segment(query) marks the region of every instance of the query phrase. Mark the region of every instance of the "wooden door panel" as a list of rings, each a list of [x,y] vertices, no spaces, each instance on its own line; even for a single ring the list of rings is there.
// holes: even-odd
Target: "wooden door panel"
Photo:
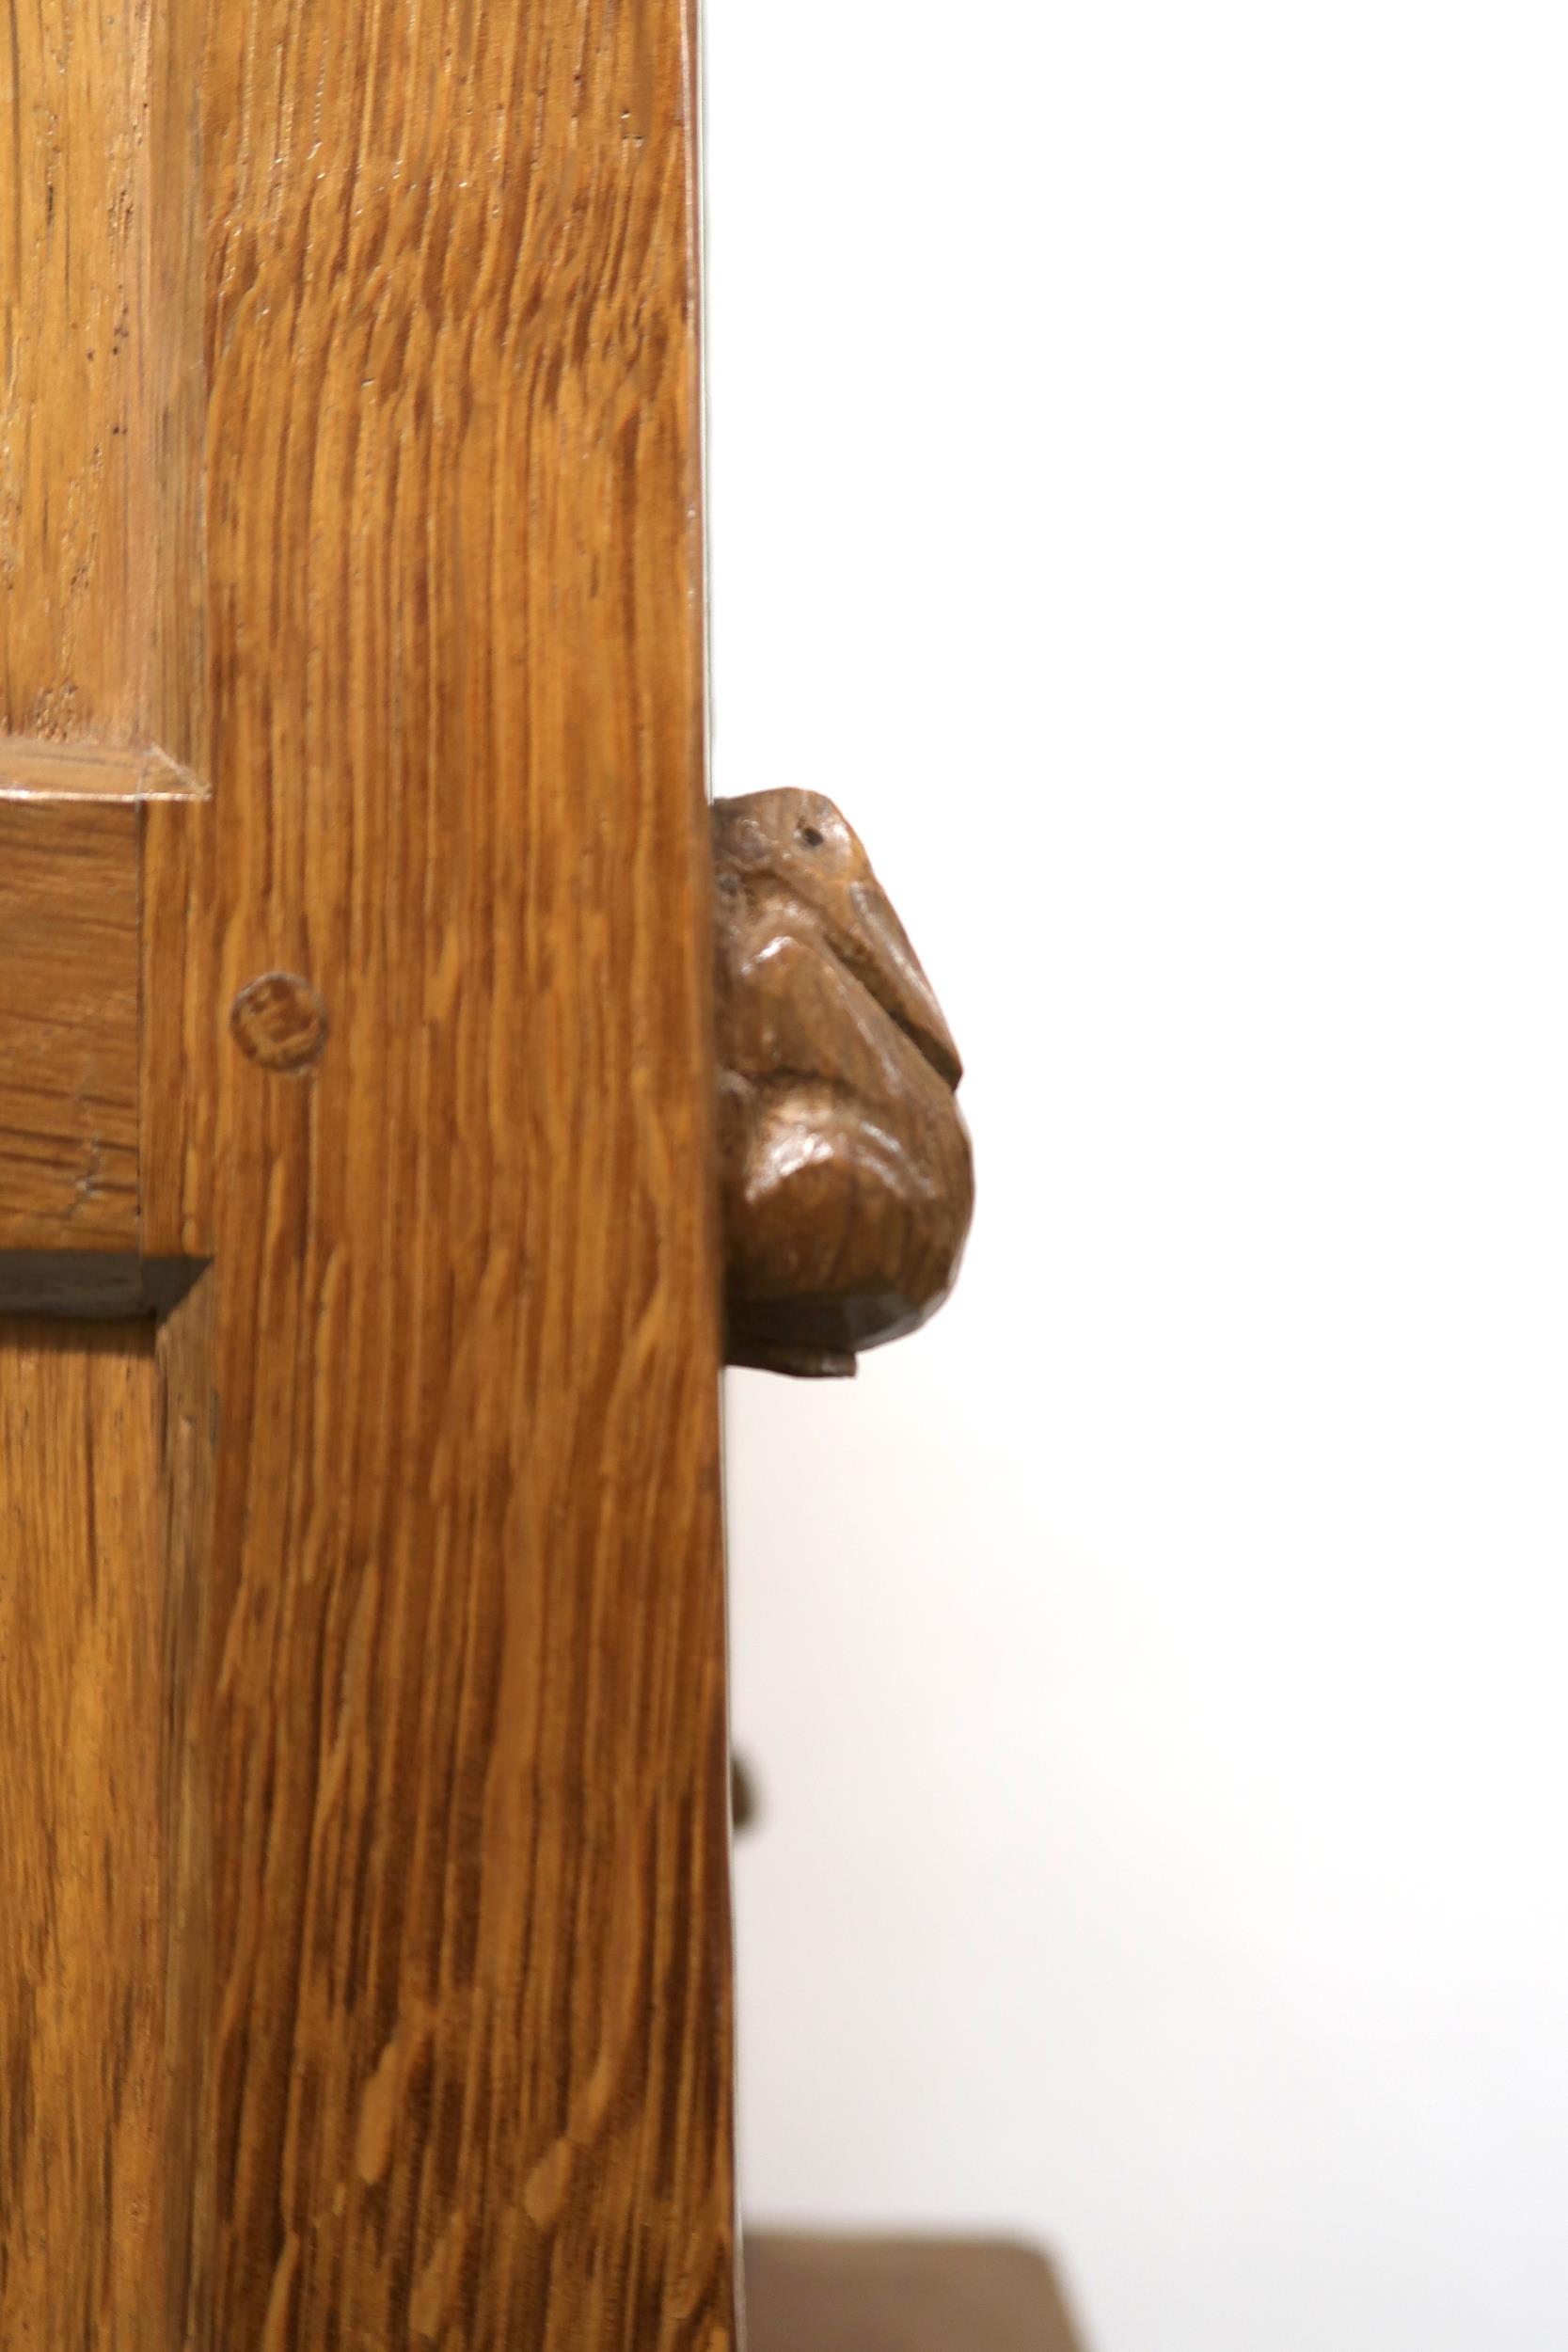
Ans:
[[[136,814],[133,796],[59,795],[46,789],[19,789],[0,800],[0,1254],[137,1252],[139,952]]]
[[[135,919],[133,1252],[186,1268],[185,1302],[147,1339],[80,1336],[78,1421],[98,1438],[102,1365],[135,1362],[139,1542],[154,1544],[160,1644],[114,1685],[129,1770],[160,1796],[148,1866],[160,1891],[139,1943],[99,1893],[76,1919],[105,2010],[135,2016],[134,2057],[178,2086],[147,2132],[161,2288],[123,2341],[332,2352],[412,2345],[719,2350],[734,2341],[725,1712],[703,676],[690,27],[678,0],[352,9],[335,0],[160,0],[129,17],[43,0],[54,45],[91,65],[63,141],[20,82],[7,315],[18,333],[58,206],[107,230],[89,295],[55,272],[11,398],[32,438],[8,510],[55,619],[7,608],[10,735],[178,763],[174,794],[128,778],[105,822],[129,825]],[[8,1486],[40,1376],[36,1342],[0,1326]],[[5,2341],[65,2342],[40,2270],[0,2271]],[[52,2116],[10,2109],[17,2199],[41,2194]],[[49,1528],[38,1544],[118,1581],[130,1552]],[[64,479],[105,515],[63,542],[45,507]],[[40,439],[43,391],[68,379],[88,412]],[[117,326],[112,386],[80,342],[103,315]],[[84,2246],[111,2226],[85,2187],[73,2203]]]
[[[8,1324],[0,1355],[0,1456],[5,1464],[0,1621],[0,2306],[5,2342],[33,2350],[58,2344],[128,2352],[168,2312],[155,2216],[164,2186],[162,1952],[167,1927],[158,1725],[163,1704],[163,1573],[156,1360],[151,1325]]]

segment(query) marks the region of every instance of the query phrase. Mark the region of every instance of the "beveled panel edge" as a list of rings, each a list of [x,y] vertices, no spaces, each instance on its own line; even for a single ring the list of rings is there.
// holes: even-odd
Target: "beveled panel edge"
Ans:
[[[128,748],[0,734],[0,800],[32,799],[136,802],[157,799],[205,800],[211,798],[211,787],[155,744]]]

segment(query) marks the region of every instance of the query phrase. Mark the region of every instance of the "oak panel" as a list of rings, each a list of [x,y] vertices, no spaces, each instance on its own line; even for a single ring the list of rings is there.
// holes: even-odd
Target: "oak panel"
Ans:
[[[162,1563],[158,1378],[150,1323],[123,1326],[5,1325],[0,1334],[0,2338],[10,2352],[144,2352],[176,2343],[162,2243],[150,2223],[165,2185],[165,2022],[159,1957],[166,1929],[162,1768]]]
[[[210,2033],[207,1614],[208,1511],[215,1425],[210,1375],[211,1289],[199,1285],[155,1326],[149,1316],[119,1324],[6,1320],[0,1327],[0,2336],[8,2352],[171,2352],[208,2346],[210,2236],[198,2233],[198,2133]]]
[[[47,899],[64,842],[78,931],[103,886],[88,1017],[42,1060],[58,1103],[86,1100],[68,1054],[113,1055],[116,1170],[141,1159],[140,1217],[68,1152],[65,1200],[0,1237],[8,1261],[214,1263],[162,1322],[67,1340],[0,1330],[0,1502],[32,1566],[5,1589],[23,1665],[0,1655],[0,1756],[24,1752],[0,1896],[24,1927],[0,1994],[12,2060],[0,2300],[8,2345],[167,2342],[240,2352],[721,2350],[734,2343],[726,1772],[700,544],[690,25],[678,0],[534,0],[517,11],[344,9],[333,0],[40,1],[0,65],[18,135],[0,144],[0,281],[9,358],[0,415],[0,718],[13,735],[0,804]],[[266,1003],[320,1006],[320,1053],[269,1066],[230,1008],[267,975]],[[65,947],[15,920],[0,961],[15,1010],[72,1001]],[[154,742],[182,781],[108,789],[101,755]],[[37,2021],[39,1967],[74,2006]]]
[[[26,8],[12,3],[0,50],[0,90],[9,135],[0,141],[0,245],[6,262],[0,295],[6,365],[0,376],[0,723],[19,736],[82,737],[115,745],[131,743],[145,727],[146,580],[137,578],[138,436],[134,427],[140,354],[133,342],[146,214],[137,130],[145,96],[135,69],[135,15],[120,0],[77,0]]]
[[[206,663],[202,657],[201,469],[197,457],[204,402],[198,176],[203,0],[40,0],[8,8],[0,50],[0,725],[14,736],[119,748],[153,742],[199,769],[204,752]]]
[[[210,803],[200,787],[162,754],[0,739],[0,1312],[125,1314],[151,1310],[182,1294],[205,1250],[213,1084],[189,1057],[178,1012],[190,971],[208,946],[207,901],[196,894],[211,862]]]
[[[134,803],[89,795],[81,799],[0,798],[0,1252],[76,1250],[134,1253],[137,1248],[138,1010],[139,969],[136,811]]]

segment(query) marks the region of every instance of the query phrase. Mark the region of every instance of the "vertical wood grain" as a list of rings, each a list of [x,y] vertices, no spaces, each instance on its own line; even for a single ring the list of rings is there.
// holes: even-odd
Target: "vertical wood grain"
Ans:
[[[206,1278],[158,1322],[154,1343],[159,1453],[160,1695],[158,1751],[160,1776],[159,1860],[163,1890],[161,1947],[157,1955],[164,2096],[157,2203],[140,2218],[143,2229],[159,2233],[163,2289],[155,2352],[216,2352],[212,2306],[214,2217],[212,2155],[204,2140],[214,2024],[211,1781],[214,1694],[212,1504],[219,1416],[213,1378],[214,1283]]]
[[[133,451],[142,217],[137,131],[143,99],[138,21],[147,11],[116,0],[83,0],[37,8],[4,0],[0,62],[5,106],[0,139],[0,241],[7,261],[0,333],[0,690],[5,725],[14,733],[130,743],[144,723],[145,658],[144,587],[134,572],[135,471]]]
[[[208,798],[173,794],[145,797],[137,803],[141,1017],[138,1040],[138,1201],[140,1248],[146,1259],[207,1261],[213,1252],[213,1172],[217,1096],[217,1053],[223,1023],[214,973],[216,942],[213,915],[214,836],[214,809]]]
[[[0,2030],[11,2036],[0,2337],[8,2345],[181,2345],[183,2352],[729,2352],[735,2342],[724,1669],[700,532],[690,26],[684,0],[454,0],[350,10],[338,0],[14,0],[0,39],[0,723],[52,741],[162,744],[214,785],[213,800],[137,807],[141,1247],[214,1262],[171,1319],[65,1344],[0,1327],[0,1500],[34,1566],[7,1583],[0,1760],[25,1750],[0,1895],[27,1935],[0,1963]],[[320,1008],[310,1057],[277,1066],[230,1008],[266,975],[274,1002]]]
[[[203,71],[212,16],[223,0],[135,0],[139,69],[145,92],[140,146],[141,233],[137,246],[138,384],[131,420],[133,522],[145,598],[136,647],[140,735],[199,780],[209,776],[211,749],[210,660],[205,564],[207,470],[203,461],[207,418],[205,241],[201,164]]]
[[[205,745],[200,433],[204,407],[198,186],[200,43],[206,0],[0,0],[0,728],[18,735],[123,746],[159,739],[179,758],[199,763]]]
[[[253,0],[219,11],[208,70],[209,534],[219,1007],[262,973],[297,976],[325,1005],[326,1047],[300,1075],[261,1068],[224,1035],[213,1168],[219,1442],[214,1584],[219,1677],[214,1734],[216,2342],[237,2349],[720,2352],[733,2342],[726,1786],[702,663],[689,24],[678,0],[345,9],[323,0]],[[187,998],[193,1054],[214,1009]]]
[[[209,1513],[215,1427],[209,1345],[213,1293],[200,1284],[161,1323],[0,1322],[0,2340],[10,2352],[198,2352],[210,2346],[211,2217],[196,2190],[211,2025]]]
[[[138,1163],[143,1136],[140,796],[190,786],[151,745],[198,767],[206,756],[205,400],[199,131],[206,0],[0,0],[0,1172],[4,1177],[2,1304],[28,1295],[140,1304]],[[202,2347],[214,2225],[195,2194],[211,2016],[211,1832],[198,1799],[212,1772],[205,1599],[210,1579],[210,1297],[195,1294],[163,1323],[0,1325],[0,2344],[25,2352],[152,2352]]]
[[[161,1637],[163,1572],[156,1369],[151,1325],[7,1324],[0,1340],[0,2340],[13,2352],[134,2352],[175,2342],[156,2216],[164,2182],[163,1841]]]

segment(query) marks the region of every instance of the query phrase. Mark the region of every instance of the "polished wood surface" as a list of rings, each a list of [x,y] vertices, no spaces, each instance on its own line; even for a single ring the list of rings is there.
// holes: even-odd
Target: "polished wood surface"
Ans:
[[[192,455],[203,416],[202,223],[198,174],[201,72],[209,0],[41,0],[28,8],[11,0],[0,38],[0,729],[77,749],[161,749],[201,770],[204,615],[199,548],[204,482]]]
[[[219,1445],[214,1556],[221,1674],[214,1733],[216,2342],[316,2350],[335,2329],[363,2344],[720,2346],[731,2337],[724,1704],[718,1486],[718,1270],[708,1201],[711,1102],[687,25],[671,1],[349,15],[322,0],[261,0],[218,20],[206,120],[213,229],[208,548],[214,661],[216,992],[185,1010],[197,1055],[219,1018],[214,1207]],[[297,975],[326,1009],[325,1051],[298,1072],[247,1057],[230,1025],[240,992],[270,972]]]
[[[716,993],[720,1068],[720,1149],[729,1361],[804,1376],[852,1375],[858,1353],[916,1330],[942,1304],[956,1279],[974,1208],[971,1142],[956,1100],[962,1066],[938,1001],[858,837],[835,804],[818,793],[784,787],[716,803],[712,813],[716,880]]]
[[[0,736],[0,1312],[128,1313],[182,1293],[189,1282],[142,1262],[182,1258],[190,1238],[177,1215],[149,1220],[149,1196],[161,1204],[180,1184],[183,1130],[202,1094],[188,1085],[178,1025],[163,1019],[164,1001],[202,928],[200,910],[180,879],[211,816],[204,786],[155,747],[132,752]],[[149,885],[149,839],[153,840],[155,887]]]
[[[1049,2262],[1034,2249],[1010,2243],[934,2238],[882,2239],[747,2232],[748,2352],[1085,2352]]]
[[[132,840],[133,1093],[116,1113],[137,1161],[135,1248],[193,1277],[153,1340],[125,1324],[49,1342],[65,1403],[136,1530],[122,1542],[68,1449],[53,1498],[40,1454],[40,1340],[0,1328],[6,1500],[37,1597],[60,1586],[50,1672],[84,1683],[113,1737],[14,1797],[8,1868],[69,1945],[80,2048],[63,2020],[7,2119],[0,2341],[261,2351],[727,2352],[735,2344],[727,1861],[709,856],[702,773],[703,691],[691,29],[681,0],[537,0],[516,12],[346,10],[328,0],[156,0],[149,12],[40,0],[10,93],[22,132],[0,164],[0,267],[13,339],[28,303],[39,320],[8,389],[5,499],[27,557],[4,600],[5,718],[13,737],[170,758],[192,788],[104,800]],[[52,1822],[82,1808],[70,1912],[44,1886]],[[70,1700],[23,1693],[6,1744],[63,1738]],[[14,2253],[10,2214],[48,2219],[51,2261]],[[128,2131],[111,2183],[61,2163]],[[94,2071],[107,2045],[134,2122],[125,2126]],[[0,2003],[0,2036],[28,2012],[14,1973]]]
[[[138,802],[140,895],[140,1031],[138,1042],[139,1154],[138,1167],[139,1246],[145,1260],[197,1266],[210,1262],[214,1248],[218,1002],[214,974],[218,945],[211,914],[215,899],[215,821],[212,802],[196,796],[143,795]]]
[[[9,799],[75,801],[141,801],[202,797],[204,787],[155,745],[134,750],[117,750],[101,745],[0,735],[0,802]]]
[[[137,1241],[139,938],[136,811],[134,800],[24,794],[0,798],[0,1252],[69,1251],[135,1252]]]
[[[76,2344],[108,2352],[178,2344],[155,2217],[165,2184],[163,1950],[170,1927],[157,1721],[164,1702],[158,1380],[151,1324],[81,1327],[9,1323],[0,1351],[0,1458],[5,1464],[0,1584],[0,2296],[1,2339],[17,2352]]]
[[[210,1837],[204,1800],[210,1756],[198,1715],[206,1606],[205,1487],[212,1457],[206,1342],[213,1294],[198,1289],[162,1318],[120,1322],[8,1321],[0,1334],[0,2339],[10,2352],[88,2346],[95,2352],[163,2352],[184,2344],[194,2265],[208,2258],[196,2234],[198,2086],[204,2064]]]

